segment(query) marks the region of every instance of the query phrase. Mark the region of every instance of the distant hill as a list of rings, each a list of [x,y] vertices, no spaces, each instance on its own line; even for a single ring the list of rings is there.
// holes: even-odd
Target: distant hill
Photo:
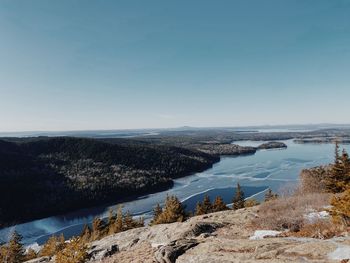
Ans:
[[[170,146],[121,139],[111,142],[92,139],[64,137],[38,137],[36,138],[9,138],[0,140],[0,227],[33,219],[61,213],[76,209],[122,200],[165,189],[173,185],[172,179],[205,170],[220,158],[199,151]]]

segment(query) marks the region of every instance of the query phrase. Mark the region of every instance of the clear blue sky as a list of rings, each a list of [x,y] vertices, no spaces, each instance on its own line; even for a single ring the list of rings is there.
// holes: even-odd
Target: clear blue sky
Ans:
[[[174,1],[158,0],[110,0],[94,1],[0,0],[0,131],[103,129],[191,126],[235,126],[269,124],[312,123],[349,123],[350,72],[350,1],[335,0],[272,0],[219,0],[178,0]]]

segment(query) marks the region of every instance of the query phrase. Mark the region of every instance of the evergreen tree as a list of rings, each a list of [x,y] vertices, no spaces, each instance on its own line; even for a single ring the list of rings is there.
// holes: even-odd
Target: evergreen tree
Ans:
[[[128,230],[136,227],[136,225],[137,225],[132,216],[130,212],[128,210],[125,215],[123,217],[123,231],[126,230]]]
[[[52,235],[43,246],[40,252],[40,256],[46,256],[51,257],[64,248],[65,244],[65,242],[63,234],[59,237]]]
[[[244,202],[245,196],[243,191],[239,183],[237,183],[237,187],[236,191],[235,196],[232,201],[233,205],[233,209],[235,210],[239,209],[244,208]]]
[[[163,211],[159,216],[155,224],[171,223],[176,222],[183,222],[186,218],[186,214],[183,206],[176,196],[167,196],[165,204]]]
[[[117,214],[115,224],[115,233],[121,232],[123,229],[123,206],[121,205],[119,205],[117,209]]]
[[[214,201],[213,206],[213,212],[223,211],[228,209],[228,208],[224,202],[222,198],[223,197],[217,196]]]
[[[103,236],[104,225],[103,221],[99,218],[95,218],[92,223],[92,228],[91,239],[93,240],[97,240]]]
[[[196,216],[200,215],[204,215],[205,213],[204,208],[203,210],[203,206],[201,202],[197,202],[195,210],[195,214]]]
[[[81,240],[81,239],[75,237],[71,239],[64,249],[57,253],[56,259],[55,262],[58,263],[83,263],[87,261],[88,259],[87,247],[86,246]]]
[[[137,223],[137,227],[144,227],[145,225],[144,218],[142,217],[140,217]]]
[[[339,193],[344,191],[348,188],[350,187],[350,160],[348,154],[344,149],[341,155],[339,155],[339,147],[336,143],[335,157],[335,161],[334,164],[333,164],[329,175],[325,179],[325,183],[327,191],[333,193]]]
[[[21,242],[22,240],[22,236],[20,235],[15,231],[14,231],[8,244],[5,248],[4,248],[2,253],[4,253],[3,260],[4,263],[20,263],[24,261],[25,259],[25,251]]]
[[[117,228],[116,225],[116,215],[114,213],[113,209],[110,208],[109,211],[107,224],[108,230],[108,235],[111,235],[118,232],[116,229]]]
[[[90,241],[91,239],[91,232],[92,232],[90,228],[86,223],[83,228],[82,232],[80,236],[82,241],[86,243]]]
[[[332,207],[331,212],[331,214],[335,222],[340,223],[342,223],[347,226],[350,226],[350,188],[347,190],[339,197],[334,196],[331,202]]]
[[[340,160],[339,151],[339,143],[337,140],[335,143],[335,156],[334,163],[336,163]]]
[[[343,165],[344,169],[344,175],[343,180],[344,181],[340,182],[340,186],[342,189],[344,191],[350,188],[350,159],[348,154],[344,148],[342,153],[341,160],[341,161]]]
[[[110,208],[108,214],[108,220],[107,222],[108,226],[113,225],[115,220],[115,217],[114,212],[112,208]]]
[[[259,203],[257,200],[256,200],[252,198],[251,198],[245,201],[245,207],[252,207],[260,204]]]
[[[2,244],[1,246],[0,244],[0,262],[7,262],[7,246]]]
[[[159,203],[156,203],[158,204],[154,207],[153,212],[153,218],[150,223],[150,225],[156,224],[155,223],[155,221],[156,223],[159,217],[162,213],[163,212],[161,207]]]
[[[58,248],[59,250],[63,249],[63,248],[65,244],[65,238],[63,232],[58,238]]]
[[[203,210],[205,214],[213,212],[212,211],[212,204],[208,195],[205,195],[203,200],[202,207]]]
[[[278,195],[272,192],[273,191],[269,188],[266,194],[265,195],[265,202],[266,202],[277,199],[278,197]]]
[[[31,248],[29,248],[25,254],[25,261],[27,261],[37,258],[37,252]]]

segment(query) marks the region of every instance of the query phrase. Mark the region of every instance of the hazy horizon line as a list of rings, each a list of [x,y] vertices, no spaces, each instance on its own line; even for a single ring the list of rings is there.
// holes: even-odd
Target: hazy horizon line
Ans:
[[[95,128],[89,129],[74,129],[70,130],[65,129],[59,130],[21,130],[1,131],[0,129],[0,134],[9,133],[7,134],[14,133],[44,133],[67,132],[85,132],[108,131],[131,131],[154,130],[166,130],[186,128],[198,129],[233,128],[251,128],[274,127],[281,127],[304,126],[350,126],[350,123],[293,123],[289,124],[266,124],[248,125],[226,126],[192,126],[188,125],[169,127],[147,127],[141,128],[143,127],[135,128],[106,128],[98,129],[100,128],[93,129]]]

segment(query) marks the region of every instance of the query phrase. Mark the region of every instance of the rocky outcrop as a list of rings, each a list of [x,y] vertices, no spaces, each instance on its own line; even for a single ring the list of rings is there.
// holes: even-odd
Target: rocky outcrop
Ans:
[[[92,242],[89,247],[90,262],[98,262],[113,255],[117,255],[118,259],[121,256],[124,261],[120,262],[126,262],[126,251],[137,251],[141,252],[141,247],[148,251],[152,250],[152,260],[157,260],[159,262],[175,262],[176,258],[184,253],[189,249],[199,244],[199,240],[209,236],[216,230],[225,225],[224,223],[216,222],[211,222],[196,220],[188,220],[187,222],[158,225],[150,227],[150,226],[134,229],[109,236],[97,241]]]
[[[198,245],[199,243],[197,240],[193,239],[179,239],[181,240],[176,240],[171,242],[167,245],[160,247],[155,253],[155,260],[160,263],[175,263],[177,258],[183,254],[188,250]]]
[[[51,257],[41,257],[39,258],[34,259],[24,262],[27,263],[43,263],[52,262],[54,261],[49,258]]]
[[[306,238],[298,238],[277,236],[260,239],[249,239],[255,232],[251,225],[251,221],[258,216],[258,206],[234,211],[230,210],[194,217],[185,222],[151,226],[131,230],[116,234],[91,243],[89,251],[91,258],[89,263],[114,263],[118,262],[131,263],[206,263],[249,263],[254,262],[269,263],[292,262],[305,262],[324,263],[347,262],[346,258],[350,258],[350,237],[344,237],[325,240]],[[34,261],[33,263],[38,263],[41,261]]]
[[[257,147],[257,149],[278,149],[287,148],[287,145],[286,144],[282,142],[272,141],[273,142],[268,142],[260,145],[260,146]]]

